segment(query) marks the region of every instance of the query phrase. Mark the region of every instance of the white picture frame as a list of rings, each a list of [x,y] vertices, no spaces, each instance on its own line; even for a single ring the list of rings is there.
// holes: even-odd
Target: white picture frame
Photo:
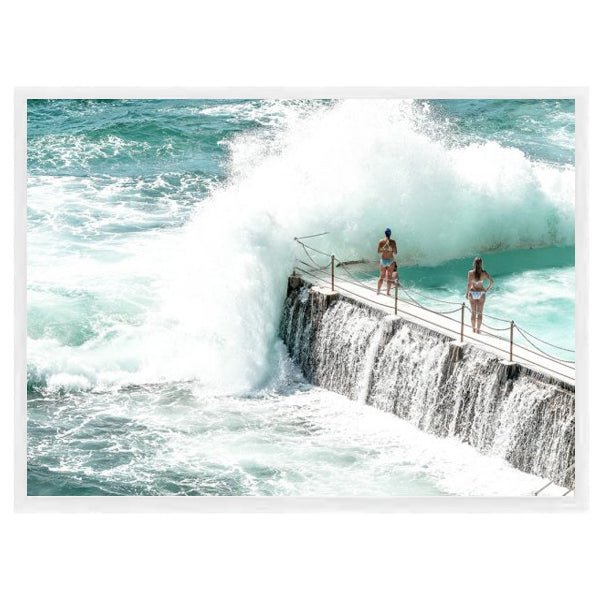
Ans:
[[[417,87],[279,88],[151,88],[70,87],[42,88],[31,87],[15,89],[15,387],[14,407],[15,415],[15,460],[14,505],[17,512],[306,512],[354,511],[375,512],[549,512],[581,511],[587,508],[589,499],[589,395],[588,332],[586,326],[589,312],[588,287],[589,268],[588,189],[588,89],[573,87],[493,87],[421,88]],[[91,496],[63,497],[28,496],[26,486],[27,428],[26,400],[26,240],[27,174],[27,100],[34,98],[223,98],[418,98],[422,99],[463,98],[569,98],[575,99],[576,121],[576,344],[577,360],[576,383],[576,456],[577,487],[575,497],[539,497],[499,498],[465,497],[318,498],[274,497],[95,497]]]

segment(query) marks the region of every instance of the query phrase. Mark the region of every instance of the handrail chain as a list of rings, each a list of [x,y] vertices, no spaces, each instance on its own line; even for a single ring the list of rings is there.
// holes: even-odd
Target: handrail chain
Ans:
[[[472,338],[464,334],[464,314],[465,308],[471,312],[469,307],[462,303],[449,301],[427,295],[413,289],[410,293],[405,286],[396,280],[393,306],[370,299],[336,285],[335,260],[335,255],[326,253],[308,245],[300,240],[327,234],[323,233],[294,239],[303,249],[309,259],[317,268],[309,272],[299,267],[298,270],[318,280],[323,281],[314,271],[323,271],[326,267],[318,264],[307,250],[329,257],[331,272],[331,290],[339,289],[357,297],[394,310],[394,314],[403,313],[446,330],[452,330],[404,310],[398,309],[398,292],[401,291],[410,300],[403,300],[404,304],[417,307],[428,312],[439,315],[461,325],[460,335],[461,342],[466,336],[470,339],[476,339],[479,343],[498,349],[478,338]],[[531,341],[531,338],[562,351],[575,353],[575,351],[557,346],[539,338],[529,332],[525,331],[513,321],[486,314],[486,318],[508,323],[509,327],[497,328],[487,324],[482,324],[482,328],[494,331],[505,331],[510,330],[510,340],[492,333],[485,333],[493,338],[509,342],[509,356],[511,361],[515,356],[537,366],[541,366],[514,353],[513,348],[521,348],[532,354],[548,359],[567,368],[574,369],[574,361],[558,358],[544,351]],[[372,292],[376,292],[376,288],[367,285],[355,277],[346,267],[347,261],[338,260],[338,265],[348,274],[350,281],[337,275],[337,280],[355,285]],[[458,308],[447,311],[439,311],[425,306],[415,299],[412,294],[438,302],[458,306]],[[516,327],[524,340],[538,352],[532,350],[514,342],[513,332]],[[461,320],[447,316],[461,311]],[[359,260],[350,262],[354,263],[358,262],[369,265],[376,261]],[[309,266],[305,261],[296,260],[302,264]]]

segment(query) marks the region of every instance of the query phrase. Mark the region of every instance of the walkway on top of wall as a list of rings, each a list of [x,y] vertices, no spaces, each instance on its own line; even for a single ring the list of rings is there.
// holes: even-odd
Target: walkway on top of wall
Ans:
[[[336,278],[332,292],[330,273],[327,269],[309,271],[298,269],[300,278],[318,288],[320,292],[327,295],[337,293],[391,315],[395,315],[395,300],[393,287],[390,296],[385,294],[386,283],[384,282],[381,293],[377,294],[375,290],[366,285],[346,279]],[[453,338],[459,342],[461,337],[461,314],[460,309],[452,314],[443,314],[397,298],[397,316]],[[575,369],[574,364],[567,363],[514,344],[513,349],[513,361],[530,369],[561,381],[575,388]],[[470,323],[470,313],[465,308],[463,335],[464,343],[469,343],[484,350],[495,354],[504,360],[509,361],[510,343],[508,339],[503,339],[499,336],[484,332],[479,334],[473,333]],[[484,325],[487,319],[484,311]],[[509,330],[502,333],[509,334]]]

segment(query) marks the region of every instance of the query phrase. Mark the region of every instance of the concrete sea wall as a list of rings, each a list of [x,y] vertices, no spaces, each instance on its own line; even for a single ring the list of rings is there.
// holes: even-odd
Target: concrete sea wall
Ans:
[[[312,383],[393,413],[435,436],[453,436],[485,453],[500,456],[519,469],[551,480],[561,486],[574,487],[575,433],[575,386],[518,364],[508,362],[471,344],[460,344],[449,337],[416,323],[394,316],[350,298],[318,289],[297,278],[291,277],[279,332],[292,357]]]

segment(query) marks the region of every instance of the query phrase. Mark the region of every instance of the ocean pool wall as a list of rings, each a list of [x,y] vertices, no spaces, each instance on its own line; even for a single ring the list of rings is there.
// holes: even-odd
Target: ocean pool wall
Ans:
[[[484,453],[505,459],[516,468],[570,488],[575,486],[575,388],[571,384],[516,363],[510,363],[471,344],[460,344],[450,337],[403,318],[394,316],[350,298],[334,293],[327,293],[293,276],[289,282],[280,328],[280,334],[294,360],[311,383],[392,413],[412,423],[425,432],[442,437],[452,436]]]

